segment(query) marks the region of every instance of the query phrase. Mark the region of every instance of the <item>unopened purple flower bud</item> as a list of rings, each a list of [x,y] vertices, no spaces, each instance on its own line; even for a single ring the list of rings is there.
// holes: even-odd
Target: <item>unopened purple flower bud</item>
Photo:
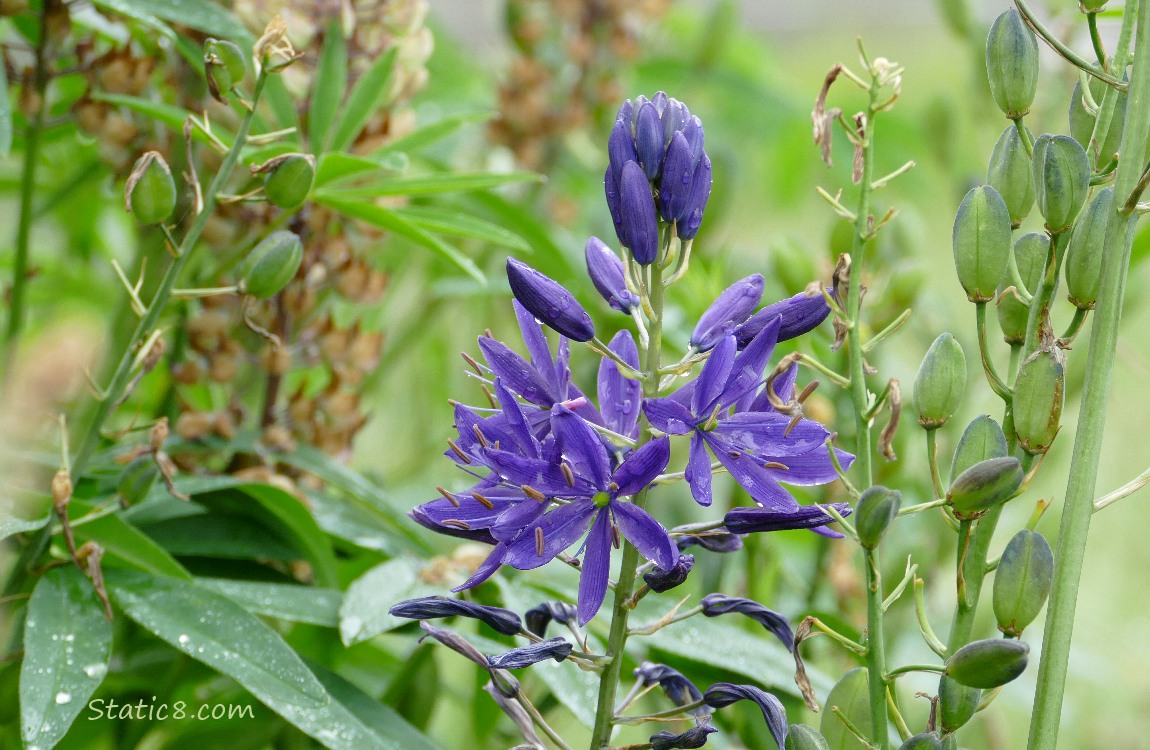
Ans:
[[[685,535],[676,537],[676,542],[680,552],[693,546],[699,546],[709,551],[719,553],[728,553],[738,551],[743,546],[741,537],[737,534],[722,532],[711,532],[706,534],[694,535]]]
[[[654,202],[649,182],[642,169],[636,162],[628,162],[622,169],[619,186],[622,233],[622,241],[631,251],[636,261],[642,265],[649,265],[657,260],[659,245],[659,231]]]
[[[817,328],[830,313],[830,308],[825,298],[821,293],[813,294],[803,292],[775,303],[761,309],[734,330],[740,349],[744,348],[772,320],[777,316],[782,318],[777,340],[781,342],[795,338]]]
[[[522,306],[543,323],[565,336],[575,341],[586,342],[594,337],[595,331],[591,318],[570,292],[555,281],[518,260],[509,257],[506,265],[507,275],[513,294]]]
[[[629,99],[624,101],[617,112],[617,121],[622,121],[627,127],[629,133],[633,119],[634,107],[633,102]]]
[[[629,161],[637,161],[638,157],[630,129],[629,124],[618,120],[613,127],[608,142],[608,153],[610,166],[616,176],[620,174],[624,165]]]
[[[702,698],[702,694],[696,686],[682,674],[673,668],[666,665],[650,662],[643,662],[633,673],[637,680],[644,686],[658,684],[662,689],[669,700],[680,706],[695,702]]]
[[[661,173],[664,153],[663,128],[657,107],[652,101],[641,106],[637,113],[635,121],[635,145],[639,158],[639,162],[648,180],[654,181]]]
[[[719,730],[709,725],[704,724],[695,727],[680,734],[676,734],[670,730],[662,730],[653,735],[649,739],[652,750],[691,750],[705,746],[709,735]]]
[[[690,346],[699,351],[708,351],[734,329],[748,319],[762,297],[765,280],[761,274],[753,274],[734,283],[721,293],[699,319],[690,339]]]
[[[793,650],[793,632],[786,618],[761,604],[747,598],[730,597],[720,593],[713,593],[706,596],[701,600],[702,614],[708,618],[733,613],[743,614],[758,622],[779,639],[788,650]]]
[[[682,132],[691,152],[693,169],[696,164],[697,165],[704,153],[704,130],[701,120],[696,116],[691,116],[686,122],[682,128]]]
[[[498,655],[486,655],[492,668],[509,669],[515,669],[524,668],[533,664],[551,659],[561,663],[573,650],[572,644],[564,639],[559,637],[513,649]]]
[[[729,683],[716,683],[709,688],[704,695],[705,704],[714,708],[722,708],[742,700],[750,700],[756,703],[761,710],[769,730],[778,747],[784,747],[788,730],[788,724],[785,709],[776,697],[756,687],[748,685],[736,685]]]
[[[797,505],[791,509],[778,509],[766,507],[743,507],[735,508],[728,512],[724,518],[724,525],[727,530],[735,534],[742,534],[806,528],[815,528],[834,523],[836,519],[830,515],[819,505]],[[830,505],[844,518],[854,511],[848,503],[834,503]]]
[[[680,555],[675,565],[668,569],[657,567],[643,575],[644,582],[653,592],[662,593],[678,586],[685,582],[695,562],[693,555]]]
[[[621,243],[625,244],[623,225],[622,200],[620,189],[620,170],[616,170],[609,165],[605,171],[604,178],[604,191],[607,205],[617,237]]]
[[[712,182],[712,168],[710,158],[704,153],[695,169],[692,179],[691,190],[683,220],[678,223],[678,236],[685,240],[694,239],[701,226],[704,211],[710,195]]]
[[[673,133],[667,152],[663,173],[660,184],[659,209],[664,220],[668,222],[681,221],[685,216],[690,195],[694,167],[690,147],[681,133]]]
[[[662,112],[664,146],[668,146],[674,134],[681,131],[691,117],[689,110],[683,103],[671,97],[668,102],[667,108]]]
[[[651,102],[655,107],[661,119],[671,100],[668,97],[664,91],[659,91],[653,95]]]
[[[407,600],[396,604],[388,611],[392,616],[419,620],[456,616],[467,617],[480,620],[502,634],[513,635],[519,632],[521,628],[520,618],[517,614],[509,610],[481,605],[441,596],[431,596]]]
[[[547,628],[552,620],[560,624],[566,624],[571,621],[575,621],[577,617],[577,608],[573,605],[558,601],[541,603],[524,613],[525,626],[528,631],[540,637],[544,636]]]
[[[613,308],[627,314],[639,304],[639,299],[627,288],[623,261],[603,241],[593,235],[586,243],[585,252],[587,271],[596,289]]]

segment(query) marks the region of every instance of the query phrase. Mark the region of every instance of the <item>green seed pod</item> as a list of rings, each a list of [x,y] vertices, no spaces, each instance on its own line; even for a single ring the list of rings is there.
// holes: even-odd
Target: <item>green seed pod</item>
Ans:
[[[1008,637],[1018,638],[1025,627],[1034,621],[1046,601],[1052,586],[1054,559],[1050,545],[1040,533],[1025,529],[1018,532],[1009,542],[1003,553],[995,574],[993,594],[993,606],[999,629]]]
[[[1068,230],[1083,206],[1089,190],[1090,170],[1089,160],[1082,146],[1070,136],[1044,134],[1036,140],[1033,147],[1032,172],[1036,202],[1050,232],[1056,234]]]
[[[1032,179],[1030,157],[1016,127],[1011,125],[1004,130],[997,141],[991,154],[987,175],[986,182],[998,191],[1007,206],[1013,228],[1017,228],[1030,211],[1034,201],[1034,193]]]
[[[1049,237],[1043,233],[1028,233],[1017,240],[1014,244],[1014,255],[1019,274],[1026,287],[1026,291],[1032,294],[1038,290],[1048,259],[1050,247]],[[1005,341],[1010,344],[1020,344],[1024,343],[1029,311],[1029,306],[1013,293],[1007,292],[1007,288],[1015,284],[1009,272],[1005,273],[997,291],[996,305],[998,320]]]
[[[942,744],[939,733],[932,731],[930,732],[923,732],[913,736],[900,745],[899,750],[941,750]]]
[[[1013,8],[998,16],[992,25],[988,35],[986,47],[986,64],[991,92],[997,105],[1011,119],[1022,117],[1029,111],[1037,90],[1039,67],[1039,55],[1036,37],[1017,11]]]
[[[314,156],[307,154],[292,153],[275,158],[255,170],[265,174],[265,196],[272,205],[289,210],[297,208],[306,201],[313,185],[316,170]]]
[[[874,737],[874,732],[870,712],[867,670],[861,666],[849,671],[835,684],[823,704],[827,706],[838,706],[841,713],[866,737]],[[822,713],[819,730],[832,750],[842,750],[859,746],[857,740],[837,717],[834,712],[827,710]]]
[[[789,728],[785,744],[785,750],[831,750],[825,738],[816,730],[809,726],[801,724],[792,724]]]
[[[947,494],[947,499],[957,517],[970,518],[981,514],[1010,498],[1023,482],[1025,473],[1018,459],[1010,456],[982,460],[962,472],[952,484]]]
[[[132,460],[124,470],[118,483],[117,490],[124,503],[128,505],[133,505],[144,500],[148,495],[159,475],[159,471],[153,457],[149,455],[141,455]]]
[[[148,151],[137,160],[126,182],[125,191],[125,209],[134,216],[140,224],[148,225],[160,223],[170,216],[175,207],[177,197],[175,183],[169,167],[160,153],[153,151]]]
[[[233,43],[209,38],[204,44],[204,70],[210,93],[217,101],[225,102],[224,96],[245,78],[246,72],[243,55],[238,46]]]
[[[1101,262],[1106,242],[1109,223],[1115,212],[1113,192],[1108,186],[1097,193],[1073,228],[1065,260],[1065,276],[1069,301],[1077,307],[1086,310],[1094,309],[1100,284]]]
[[[950,477],[952,483],[963,473],[981,461],[993,458],[1008,456],[1008,447],[1003,431],[997,422],[988,415],[981,415],[970,422],[960,438],[953,457]]]
[[[303,247],[300,238],[290,231],[280,230],[269,235],[256,245],[239,266],[237,271],[240,278],[239,287],[242,292],[260,298],[269,298],[280,292],[295,275],[302,261]]]
[[[1076,83],[1072,94],[1069,111],[1069,124],[1071,136],[1082,145],[1089,155],[1092,154],[1091,139],[1095,125],[1096,116],[1086,109],[1080,83]],[[1098,166],[1103,166],[1113,158],[1119,150],[1128,98],[1126,92],[1118,92],[1109,127],[1098,150]],[[1107,85],[1092,77],[1089,88],[1095,103],[1100,103]]]
[[[950,333],[943,333],[933,343],[924,357],[914,381],[914,404],[917,410],[919,423],[924,429],[933,430],[944,426],[954,414],[962,398],[966,384],[966,362],[962,348]]]
[[[981,699],[981,690],[959,684],[951,678],[944,675],[940,678],[939,689],[939,722],[943,730],[949,733],[955,732],[969,721],[975,714]]]
[[[1024,361],[1017,372],[1013,403],[1016,435],[1020,446],[1030,454],[1044,454],[1053,441],[1058,431],[1064,396],[1064,355],[1060,349],[1039,349]]]
[[[1079,6],[1080,11],[1084,13],[1097,13],[1103,11],[1108,1],[1109,0],[1080,0]]]
[[[959,649],[947,660],[945,674],[964,686],[985,689],[992,689],[1010,682],[1022,674],[1026,667],[1030,648],[1026,642],[1008,639],[987,639],[973,642]]]
[[[986,302],[992,300],[1005,269],[1011,247],[1011,216],[1001,196],[992,186],[978,186],[967,193],[958,210],[952,232],[952,248],[959,280],[971,302]]]
[[[901,505],[901,493],[879,485],[874,485],[863,492],[857,503],[853,519],[860,543],[864,548],[872,550],[878,546],[891,523],[897,515]]]

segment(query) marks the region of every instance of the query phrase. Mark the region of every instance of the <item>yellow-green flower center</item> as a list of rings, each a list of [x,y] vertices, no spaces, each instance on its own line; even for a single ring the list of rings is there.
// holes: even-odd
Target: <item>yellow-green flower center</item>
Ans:
[[[599,492],[592,498],[595,505],[601,508],[607,506],[611,499],[609,492]]]

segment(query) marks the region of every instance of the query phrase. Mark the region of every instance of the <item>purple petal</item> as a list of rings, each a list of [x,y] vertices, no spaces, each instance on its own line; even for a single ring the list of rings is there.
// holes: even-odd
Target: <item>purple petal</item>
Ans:
[[[546,510],[549,504],[548,502],[538,502],[534,500],[524,500],[507,508],[495,519],[490,528],[492,536],[500,542],[511,543],[522,533],[523,529],[535,522]]]
[[[469,528],[465,529],[441,524],[429,517],[421,507],[416,507],[407,515],[413,520],[420,525],[434,532],[447,536],[466,539],[487,544],[495,544],[496,540],[487,528]]]
[[[616,170],[609,165],[605,171],[603,183],[606,202],[611,216],[618,240],[625,245],[622,205],[622,196],[620,188],[620,176],[621,170]]]
[[[586,532],[589,520],[598,510],[594,504],[587,500],[578,500],[559,507],[543,516],[527,527],[523,531],[508,547],[504,562],[520,570],[529,570],[542,566],[576,542]],[[537,539],[536,529],[543,529],[543,554],[538,556],[536,547]]]
[[[551,415],[551,425],[563,457],[569,462],[576,476],[586,480],[599,491],[605,491],[610,478],[610,458],[606,449],[595,431],[580,417],[562,405],[558,404],[553,407]]]
[[[723,393],[730,376],[736,352],[736,342],[733,336],[725,336],[714,346],[697,379],[692,401],[691,410],[699,419],[708,419]]]
[[[740,412],[719,420],[713,432],[733,448],[751,453],[765,460],[770,460],[775,457],[786,457],[803,454],[824,446],[829,433],[820,423],[807,419],[801,419],[787,432],[792,419],[786,415],[773,412]]]
[[[679,238],[685,240],[691,240],[696,236],[701,226],[705,209],[710,195],[712,183],[712,164],[708,156],[704,153],[699,162],[692,177],[691,191],[688,201],[685,218],[677,224]]]
[[[845,535],[839,532],[833,530],[826,526],[821,526],[817,527],[813,527],[808,530],[818,535],[833,539],[838,539],[845,538]]]
[[[783,402],[790,401],[794,396],[795,387],[798,371],[798,363],[792,365],[772,382],[772,388],[776,396]],[[765,386],[745,410],[750,411],[764,411],[771,412],[775,411]]]
[[[630,249],[635,261],[642,265],[648,265],[657,259],[659,247],[659,233],[654,201],[649,183],[641,168],[634,162],[628,162],[622,170],[619,186],[621,220],[623,236],[623,244]]]
[[[573,650],[573,645],[565,639],[558,637],[544,641],[513,649],[498,655],[487,655],[489,663],[492,668],[505,669],[513,669],[524,668],[533,664],[551,659],[561,663]]]
[[[821,506],[815,505],[804,506],[796,504],[789,508],[757,507],[742,507],[733,509],[726,514],[724,521],[726,528],[733,533],[739,534],[785,530],[803,528],[817,528],[836,521]],[[844,518],[854,511],[848,503],[836,503],[832,505]]]
[[[635,142],[640,164],[647,179],[653,181],[658,177],[661,171],[664,152],[663,147],[663,129],[656,106],[652,103],[647,103],[640,107],[635,118]]]
[[[666,156],[660,187],[659,203],[660,213],[664,220],[668,222],[678,221],[685,216],[691,185],[691,179],[695,166],[693,161],[690,147],[681,133],[674,133],[671,137]]]
[[[615,496],[637,495],[667,468],[670,457],[670,440],[666,437],[659,437],[645,444],[632,452],[615,471],[611,478],[618,487],[614,492]]]
[[[674,135],[682,130],[691,116],[687,106],[674,98],[670,98],[667,107],[662,114],[664,146],[668,146]]]
[[[622,533],[646,558],[662,568],[670,568],[675,565],[679,557],[678,549],[665,528],[645,511],[634,504],[620,501],[612,501],[609,506]]]
[[[604,357],[601,361],[598,374],[598,397],[600,410],[606,427],[617,433],[633,438],[637,432],[638,418],[642,402],[642,386],[638,381],[626,378],[620,373],[618,365],[610,359]],[[639,357],[635,342],[630,332],[625,329],[618,332],[610,342],[609,349],[634,368],[639,369]]]
[[[641,685],[645,686],[658,684],[663,690],[667,698],[674,704],[680,706],[700,700],[702,695],[698,688],[680,672],[669,666],[648,661],[643,663],[633,671],[633,675]]]
[[[777,316],[783,317],[778,337],[779,342],[790,340],[806,333],[818,327],[830,313],[830,307],[821,293],[810,294],[803,292],[792,297],[779,301],[761,309],[734,331],[741,347],[747,345],[762,329],[766,324]]]
[[[693,163],[696,167],[704,153],[704,130],[700,119],[696,116],[691,116],[687,121],[682,130],[684,136],[691,150]]]
[[[526,485],[548,496],[570,497],[589,496],[600,490],[579,474],[574,476],[574,486],[569,485],[563,472],[556,464],[543,460],[520,456],[503,450],[489,449],[484,453],[491,468],[510,483],[521,487]]]
[[[462,616],[480,620],[502,634],[511,635],[518,633],[521,628],[520,616],[510,610],[482,605],[441,596],[431,596],[407,600],[396,604],[388,611],[392,616],[404,618],[422,620],[456,616]]]
[[[812,486],[826,484],[836,481],[839,477],[824,445],[804,454],[787,456],[780,461],[788,468],[784,469],[767,469],[779,482],[799,486]],[[848,469],[854,461],[854,455],[836,448],[836,455],[844,470]]]
[[[701,601],[703,615],[707,617],[715,617],[726,614],[735,613],[742,614],[756,621],[778,638],[789,651],[793,651],[794,634],[786,617],[753,600],[727,596],[720,593],[713,593],[704,597]]]
[[[531,313],[544,324],[575,341],[584,342],[594,337],[595,329],[590,317],[570,292],[557,282],[518,260],[509,257],[506,266],[508,279],[515,298]]]
[[[676,543],[681,552],[693,546],[699,546],[709,551],[723,554],[738,551],[743,546],[741,537],[737,534],[722,532],[710,532],[705,534],[695,535],[683,535],[675,537]]]
[[[779,748],[783,749],[789,729],[785,709],[776,697],[756,687],[747,685],[735,685],[728,683],[718,683],[711,686],[704,695],[705,704],[714,708],[721,708],[742,700],[750,700],[758,704],[772,736]]]
[[[503,512],[514,505],[523,501],[526,497],[520,490],[501,486],[477,487],[461,493],[451,493],[459,505],[453,504],[445,498],[440,498],[421,505],[416,508],[435,524],[444,524],[452,520],[462,521],[473,528],[486,528],[491,526]],[[488,507],[473,497],[472,492],[480,494],[492,507]]]
[[[643,410],[650,424],[660,431],[669,434],[684,434],[694,429],[695,417],[687,407],[670,398],[660,398],[643,400]]]
[[[629,117],[628,122],[616,121],[611,131],[608,141],[608,152],[610,168],[617,174],[621,173],[624,165],[629,161],[639,161],[631,131]]]
[[[513,299],[512,304],[520,329],[523,340],[530,356],[532,366],[541,373],[547,373],[551,367],[553,360],[549,346],[541,324],[534,314],[527,310],[517,299]]]
[[[745,349],[737,355],[721,404],[725,407],[734,404],[737,412],[746,410],[753,403],[758,386],[764,381],[764,371],[774,349],[780,320],[776,319],[766,326]]]
[[[725,444],[712,433],[706,433],[705,437],[715,455],[732,476],[748,493],[757,503],[771,507],[790,507],[796,504],[794,498],[780,486],[770,472],[761,465],[757,459],[749,454],[738,451]]]
[[[532,457],[538,457],[540,448],[521,406],[512,393],[503,384],[501,379],[496,378],[494,385],[495,395],[500,405],[506,429],[499,430],[498,438],[502,441],[506,439],[510,442],[504,445],[507,449],[516,451],[525,456]],[[479,426],[482,431],[484,426]]]
[[[616,253],[597,237],[590,237],[585,246],[585,257],[588,274],[595,288],[611,307],[626,314],[639,305],[640,299],[627,288],[623,262]]]
[[[753,274],[734,283],[721,293],[700,318],[690,339],[690,345],[699,351],[706,351],[714,346],[737,326],[747,320],[761,299],[765,280],[761,274]]]
[[[552,389],[552,384],[523,358],[501,342],[487,337],[479,337],[478,342],[488,366],[496,377],[502,380],[508,389],[516,393],[531,403],[548,408],[559,399]]]
[[[685,478],[691,488],[692,494],[697,503],[703,506],[710,506],[712,502],[712,476],[711,463],[700,431],[696,430],[692,435],[688,462],[685,472]]]
[[[603,602],[608,586],[612,546],[609,513],[599,510],[587,539],[586,549],[581,568],[578,598],[579,626],[584,626],[597,614]]]
[[[477,586],[490,578],[501,566],[507,550],[507,545],[501,542],[495,546],[493,550],[468,579],[463,583],[451,590],[457,593]]]

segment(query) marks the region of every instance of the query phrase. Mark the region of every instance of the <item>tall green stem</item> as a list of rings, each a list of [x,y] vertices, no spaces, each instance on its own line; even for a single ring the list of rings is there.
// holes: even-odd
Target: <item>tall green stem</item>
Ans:
[[[1055,557],[1054,583],[1049,604],[1028,747],[1032,750],[1055,750],[1072,639],[1077,596],[1092,510],[1123,300],[1136,219],[1129,213],[1119,213],[1111,219],[1103,256],[1099,295],[1086,364],[1085,382]],[[1114,191],[1120,206],[1140,180],[1150,126],[1150,3],[1127,0],[1126,14],[1137,13],[1136,40],[1128,103]]]
[[[614,593],[611,624],[606,655],[611,659],[600,677],[599,691],[591,745],[592,750],[606,747],[610,744],[618,685],[622,670],[630,610],[627,604],[633,593],[638,562],[638,551],[630,542],[625,542],[619,576]],[[649,299],[652,313],[649,326],[649,339],[644,367],[643,399],[657,398],[659,394],[664,287],[660,262],[650,264]],[[638,446],[648,442],[652,437],[650,426],[644,415]],[[641,508],[647,503],[649,488],[645,489],[632,501]]]

